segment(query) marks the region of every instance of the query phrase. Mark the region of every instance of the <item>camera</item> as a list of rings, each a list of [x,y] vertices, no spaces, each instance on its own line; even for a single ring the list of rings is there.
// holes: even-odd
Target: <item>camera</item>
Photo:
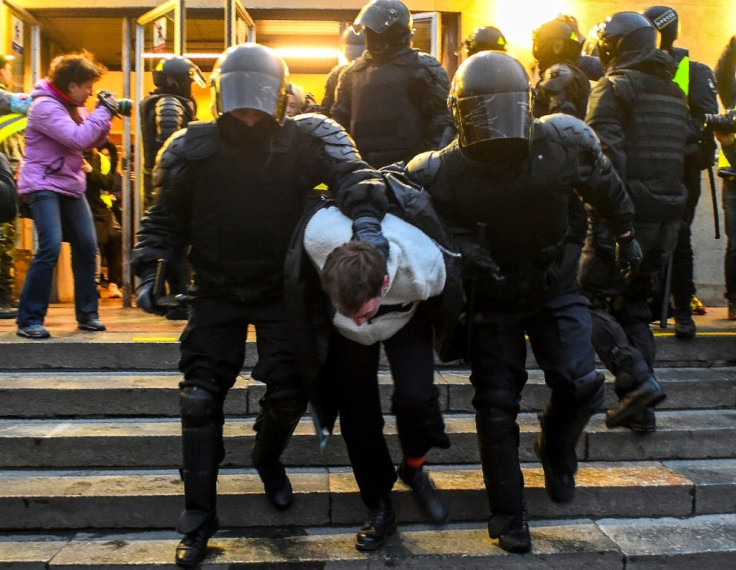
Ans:
[[[732,109],[723,114],[705,114],[702,128],[704,132],[736,133],[736,109]]]
[[[133,101],[125,98],[117,99],[109,92],[105,90],[100,90],[98,94],[98,103],[110,110],[113,114],[123,116],[129,117],[131,114],[133,106]]]

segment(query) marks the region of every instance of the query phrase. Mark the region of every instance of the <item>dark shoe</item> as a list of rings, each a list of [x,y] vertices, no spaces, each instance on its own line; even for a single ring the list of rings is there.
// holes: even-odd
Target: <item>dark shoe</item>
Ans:
[[[432,524],[440,526],[447,524],[448,520],[448,512],[439,495],[432,480],[426,472],[421,467],[417,469],[408,466],[402,461],[397,471],[399,477],[412,491],[417,503],[424,513],[428,521]]]
[[[395,514],[393,510],[390,498],[380,499],[377,507],[371,511],[369,519],[356,535],[356,549],[360,551],[372,551],[381,547],[389,536],[393,535],[397,528],[397,522]]]
[[[617,408],[606,412],[606,418],[605,423],[608,428],[623,426],[644,412],[647,407],[653,407],[667,397],[664,391],[654,376],[649,376],[646,380],[635,389],[627,393],[621,397]]]
[[[505,515],[491,516],[488,525],[488,531],[491,539],[498,539],[499,546],[508,552],[521,554],[528,553],[531,549],[531,539],[527,519],[526,507],[523,504],[521,513],[514,515]],[[499,526],[503,529],[499,531]]]
[[[279,510],[286,510],[291,506],[293,499],[293,491],[292,486],[283,466],[279,464],[272,467],[262,467],[257,470],[260,477],[264,485],[265,494],[267,499],[273,507]]]
[[[696,334],[696,325],[689,310],[687,311],[677,311],[675,315],[675,337],[681,339],[693,338]]]
[[[207,551],[207,546],[209,538],[217,531],[219,526],[217,516],[212,516],[205,524],[195,531],[186,535],[176,547],[175,561],[177,565],[188,567],[196,565],[205,558]]]
[[[102,321],[97,318],[92,318],[82,322],[78,322],[78,329],[80,330],[96,332],[105,331],[106,328]]]
[[[540,433],[534,444],[534,452],[542,464],[545,477],[545,487],[548,495],[553,502],[564,504],[572,502],[575,495],[575,482],[574,473],[565,468],[563,461],[554,462],[547,452],[544,433]]]
[[[38,340],[39,339],[45,339],[50,337],[50,335],[43,325],[39,324],[34,324],[23,327],[18,327],[17,331],[17,335],[21,337]]]
[[[18,312],[17,307],[17,303],[11,303],[7,302],[5,303],[0,303],[0,319],[13,319],[17,317]]]
[[[165,315],[167,320],[188,320],[188,309],[185,307],[177,307],[169,310]]]
[[[728,320],[736,320],[736,299],[730,299],[728,300],[727,309],[727,316]]]
[[[656,418],[654,409],[650,408],[647,408],[640,414],[631,418],[631,419],[620,425],[638,433],[651,433],[656,431]]]

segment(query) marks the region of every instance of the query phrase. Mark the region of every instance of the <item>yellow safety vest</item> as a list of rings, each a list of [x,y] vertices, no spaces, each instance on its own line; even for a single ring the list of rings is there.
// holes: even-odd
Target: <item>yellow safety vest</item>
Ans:
[[[687,97],[689,93],[689,78],[690,64],[689,57],[685,55],[679,63],[675,74],[673,80],[682,90]]]
[[[25,130],[27,125],[27,118],[25,114],[14,113],[0,116],[0,143],[11,136]]]

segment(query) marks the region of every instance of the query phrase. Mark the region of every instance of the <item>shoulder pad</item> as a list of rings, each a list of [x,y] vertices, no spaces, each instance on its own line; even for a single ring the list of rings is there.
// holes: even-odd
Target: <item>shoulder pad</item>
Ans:
[[[427,67],[441,67],[441,63],[432,55],[422,51],[416,50],[415,51],[416,56],[419,63]]]
[[[318,113],[307,113],[298,115],[292,119],[300,131],[310,136],[318,139],[322,142],[327,153],[330,157],[341,160],[345,159],[362,160],[352,139],[339,123]]]
[[[558,113],[545,116],[537,120],[535,123],[541,127],[548,140],[566,145],[572,145],[594,149],[600,146],[596,135],[592,128],[588,126],[585,122],[571,115]]]
[[[431,184],[435,179],[439,171],[441,164],[441,159],[438,151],[428,151],[417,155],[409,161],[406,167],[406,171],[409,177],[422,186]]]
[[[196,121],[189,123],[185,131],[185,147],[186,157],[193,160],[205,158],[214,154],[219,146],[219,131],[215,121]]]
[[[354,71],[359,71],[367,67],[368,63],[364,56],[360,54],[360,56],[348,64],[347,65],[342,73],[348,73]]]
[[[630,105],[634,101],[635,97],[634,87],[630,79],[626,75],[622,74],[613,73],[606,76],[606,78],[611,85],[616,98],[626,105]]]

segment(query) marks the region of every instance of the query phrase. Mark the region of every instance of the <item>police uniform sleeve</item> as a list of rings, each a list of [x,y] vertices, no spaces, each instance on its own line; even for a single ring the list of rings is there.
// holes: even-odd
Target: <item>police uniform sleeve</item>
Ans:
[[[175,97],[162,97],[156,101],[154,113],[156,128],[156,138],[159,143],[163,143],[168,140],[171,135],[185,126],[187,122],[186,109],[182,101]]]
[[[584,202],[591,207],[595,216],[601,218],[611,230],[614,236],[622,236],[633,228],[634,207],[628,195],[624,184],[609,160],[603,153],[596,135],[590,127],[580,120],[568,115],[552,115],[539,120],[552,139],[561,145],[570,159],[566,163],[575,165],[573,184],[575,190]]]
[[[184,181],[187,173],[188,161],[185,150],[186,130],[181,130],[171,138],[159,153],[153,173],[154,190],[158,198],[142,219],[131,261],[133,268],[137,275],[142,276],[155,271],[156,262],[160,259],[169,260],[183,250],[186,242],[186,232],[188,216]]]
[[[718,93],[720,97],[721,102],[727,110],[736,106],[736,35],[732,37],[722,53],[714,69]]]
[[[614,91],[614,84],[605,76],[595,86],[590,95],[585,122],[592,128],[600,143],[601,150],[610,160],[617,173],[621,176],[625,184],[626,168],[626,138],[623,124],[625,116],[625,110],[619,98]],[[621,80],[616,82],[616,89],[625,90],[628,84],[627,80]],[[626,97],[623,93],[621,98]]]
[[[354,220],[363,217],[382,219],[389,207],[381,174],[362,160],[352,140],[345,130],[334,121],[319,114],[304,114],[296,117],[295,121],[301,132],[307,135],[309,143],[302,155],[304,172],[309,173],[310,184],[326,183],[340,210]],[[306,152],[307,148],[311,148],[311,152]]]
[[[696,157],[701,169],[708,168],[713,164],[716,145],[712,133],[705,133],[702,129],[704,115],[719,113],[715,77],[713,71],[705,64],[698,62],[690,62],[690,76],[688,98],[688,102],[691,118],[689,122],[688,153]]]
[[[450,87],[449,77],[437,59],[427,54],[418,51],[417,68],[409,89],[410,98],[422,112],[427,125],[427,138],[430,143],[430,150],[438,150],[449,144],[455,133],[454,123],[447,107],[447,99]]]
[[[4,154],[0,153],[0,223],[5,223],[14,220],[17,214],[17,202],[18,202],[15,182],[10,168],[10,164]]]

